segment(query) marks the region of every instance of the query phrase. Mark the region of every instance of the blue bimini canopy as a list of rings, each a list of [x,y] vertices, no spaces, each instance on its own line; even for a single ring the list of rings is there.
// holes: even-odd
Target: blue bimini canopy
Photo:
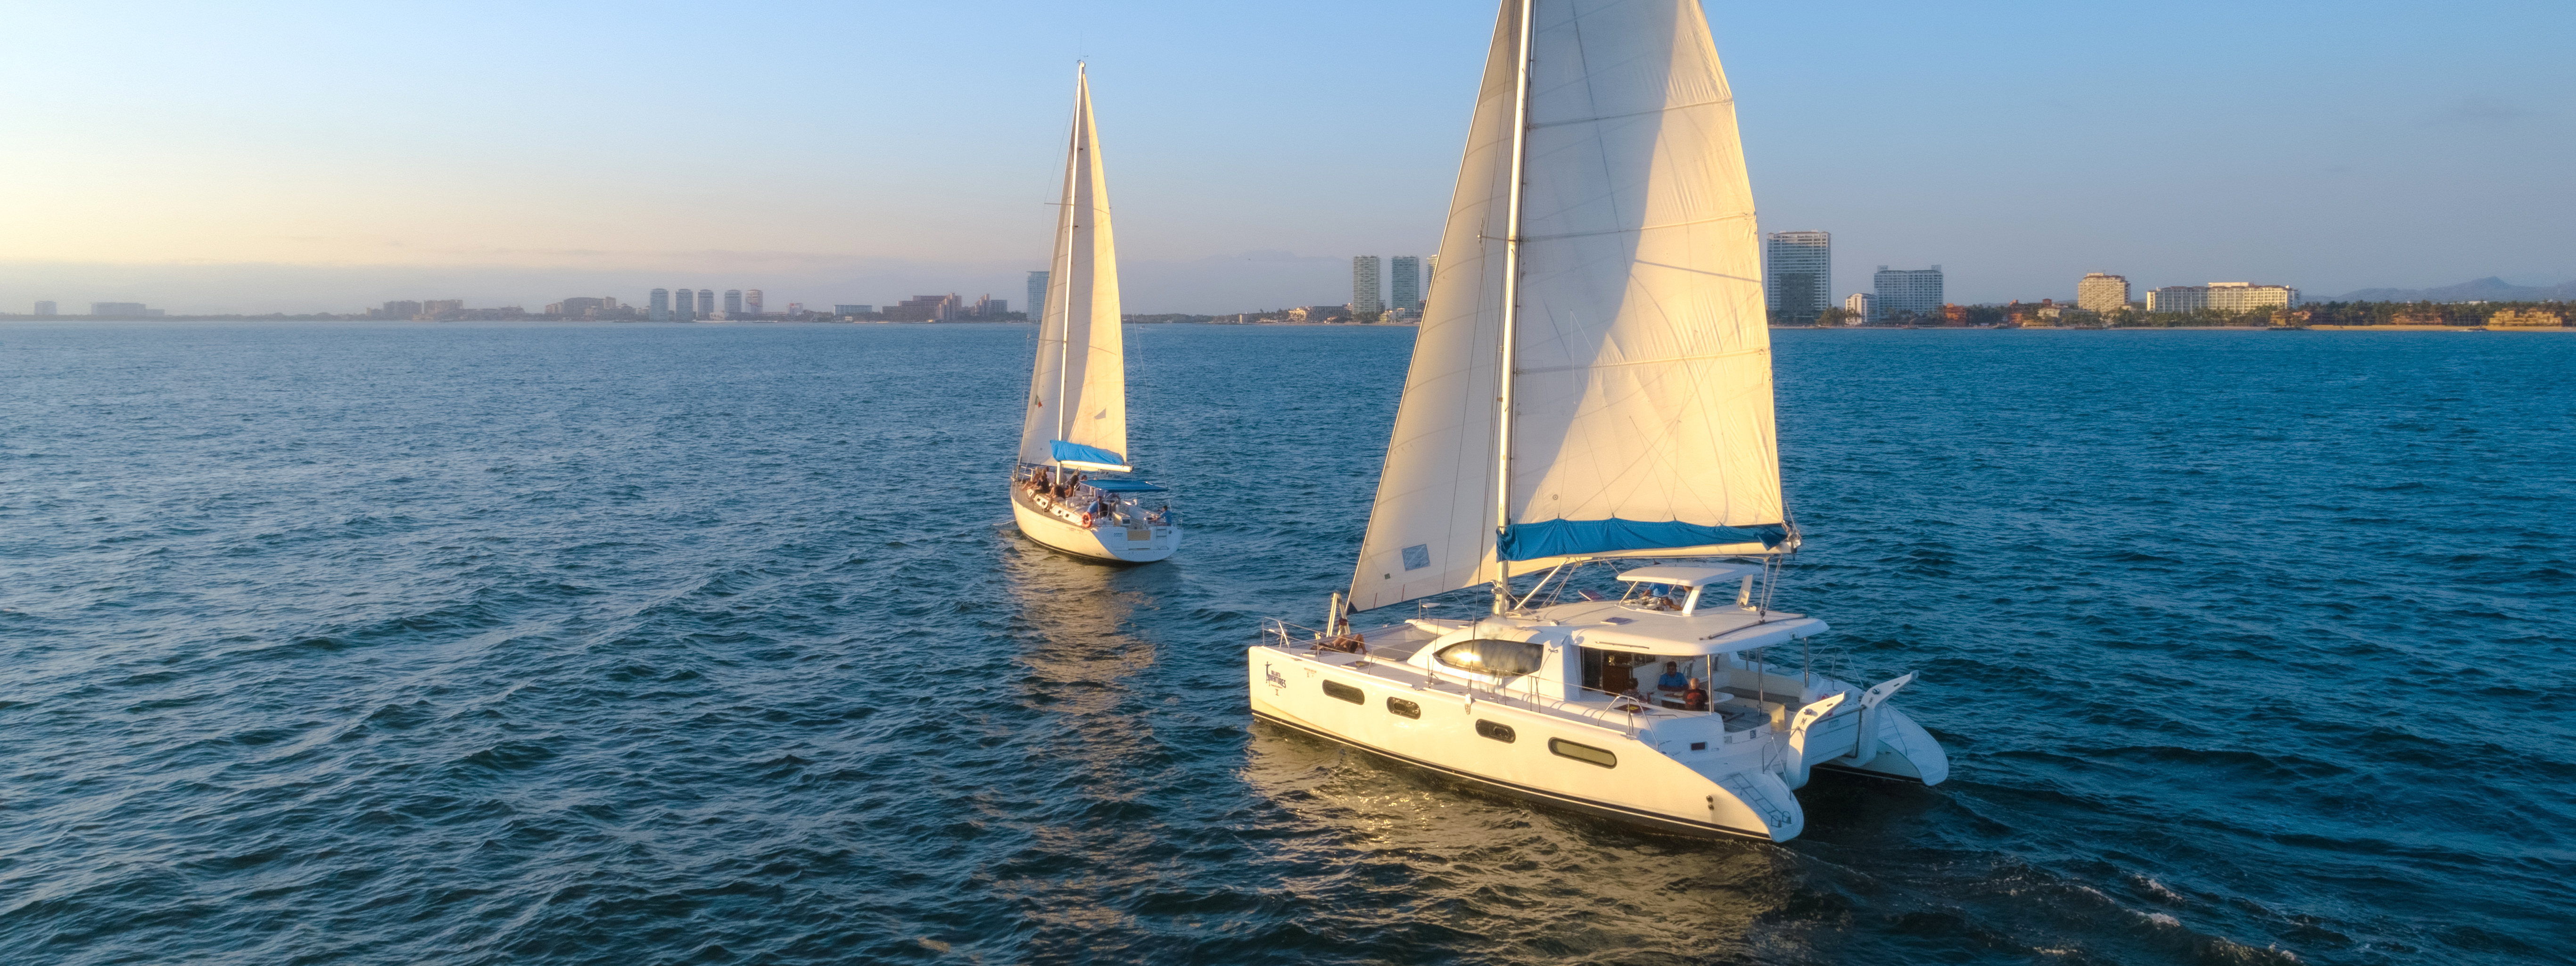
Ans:
[[[1533,560],[1561,556],[1582,556],[1634,551],[1759,542],[1770,549],[1788,538],[1787,527],[1777,524],[1742,527],[1697,525],[1679,522],[1636,521],[1612,518],[1588,521],[1557,520],[1513,525],[1504,533],[1498,547],[1498,557],[1508,561]]]
[[[1052,443],[1051,455],[1058,464],[1079,468],[1125,472],[1132,471],[1123,455],[1106,450],[1056,439]]]
[[[1082,485],[1107,493],[1129,493],[1168,492],[1166,488],[1142,481],[1132,480],[1086,480]]]

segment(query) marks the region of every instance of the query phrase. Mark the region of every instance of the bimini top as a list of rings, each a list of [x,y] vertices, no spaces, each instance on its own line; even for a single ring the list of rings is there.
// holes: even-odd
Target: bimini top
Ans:
[[[1133,471],[1123,455],[1103,449],[1056,439],[1051,445],[1051,456],[1058,464],[1074,468],[1124,472]]]
[[[1757,565],[1715,565],[1711,566],[1657,565],[1627,571],[1616,576],[1619,581],[1656,583],[1695,588],[1725,580],[1762,574],[1763,568]]]
[[[1665,656],[1690,656],[1731,654],[1786,643],[1826,632],[1830,627],[1822,620],[1795,615],[1780,615],[1781,619],[1756,622],[1751,614],[1736,610],[1726,615],[1746,618],[1741,626],[1709,628],[1704,623],[1675,615],[1653,615],[1663,620],[1636,620],[1626,624],[1607,624],[1576,628],[1573,640],[1581,646],[1622,650]]]
[[[1169,492],[1166,488],[1142,481],[1134,480],[1095,480],[1083,480],[1082,485],[1105,493],[1126,493]]]

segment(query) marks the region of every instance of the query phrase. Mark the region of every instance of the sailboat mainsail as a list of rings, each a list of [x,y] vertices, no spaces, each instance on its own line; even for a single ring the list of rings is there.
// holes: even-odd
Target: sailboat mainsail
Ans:
[[[1095,470],[1128,470],[1120,296],[1105,174],[1099,154],[1087,74],[1078,74],[1076,106],[1052,264],[1043,312],[1019,455],[1021,463]]]
[[[1359,611],[1471,586],[1572,559],[1760,553],[1789,539],[1777,462],[1771,367],[1754,211],[1730,95],[1698,0],[1505,0],[1499,16],[1435,275],[1354,579],[1349,608]]]

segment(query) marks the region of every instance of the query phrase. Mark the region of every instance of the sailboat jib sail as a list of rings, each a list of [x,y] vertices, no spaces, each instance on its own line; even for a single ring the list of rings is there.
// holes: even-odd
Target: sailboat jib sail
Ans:
[[[1754,211],[1729,92],[1697,0],[1505,0],[1498,19],[1435,276],[1351,591],[1355,611],[1493,581],[1505,562],[1521,573],[1571,558],[1761,553],[1788,538],[1778,470],[1769,350]],[[1507,254],[1516,147],[1521,170],[1516,259]],[[1497,403],[1509,395],[1510,479],[1495,479],[1506,416]],[[1516,313],[1504,304],[1506,261],[1517,261]],[[1508,333],[1512,370],[1508,387],[1498,378]],[[1497,494],[1509,526],[1496,527]]]
[[[1128,448],[1124,387],[1120,297],[1105,171],[1098,147],[1087,76],[1080,77],[1051,269],[1041,321],[1019,458],[1025,464],[1058,465],[1055,447],[1063,442],[1112,454],[1122,470]]]

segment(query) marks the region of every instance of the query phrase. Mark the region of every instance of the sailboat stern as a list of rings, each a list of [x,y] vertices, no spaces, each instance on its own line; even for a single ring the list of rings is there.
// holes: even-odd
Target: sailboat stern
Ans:
[[[1802,833],[1804,824],[1803,808],[1786,782],[1777,774],[1766,771],[1740,771],[1716,777],[1717,790],[1707,795],[1711,823],[1732,828],[1766,830],[1772,842],[1785,842]]]
[[[1883,704],[1863,711],[1862,734],[1842,755],[1811,763],[1813,768],[1938,786],[1948,775],[1947,753],[1929,732],[1898,708]]]

